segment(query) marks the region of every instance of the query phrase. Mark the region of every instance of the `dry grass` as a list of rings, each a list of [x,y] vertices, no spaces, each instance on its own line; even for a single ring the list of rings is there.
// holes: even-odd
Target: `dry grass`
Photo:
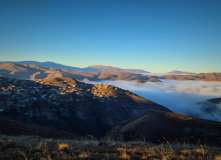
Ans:
[[[216,155],[218,156],[215,156],[214,160],[221,160],[221,155]]]
[[[58,146],[59,150],[67,150],[69,146],[68,144],[61,142],[63,143],[59,143]]]
[[[78,155],[79,158],[89,158],[90,157],[90,153],[88,152],[83,151],[83,152]]]
[[[50,139],[40,139],[37,137],[25,136],[21,137],[5,136],[0,135],[0,160],[8,160],[14,159],[21,160],[40,159],[44,160],[77,159],[94,159],[99,160],[103,159],[107,160],[124,159],[130,160],[129,159],[168,160],[172,159],[175,160],[190,160],[194,159],[211,160],[221,160],[221,147],[209,146],[204,145],[178,144],[170,144],[166,140],[163,144],[156,145],[140,141],[136,142],[135,141],[127,142],[114,141],[107,137],[104,139],[100,140],[90,137],[83,138],[82,140],[72,140]]]
[[[126,150],[120,153],[122,154],[118,157],[121,159],[130,159],[130,157],[127,153]]]

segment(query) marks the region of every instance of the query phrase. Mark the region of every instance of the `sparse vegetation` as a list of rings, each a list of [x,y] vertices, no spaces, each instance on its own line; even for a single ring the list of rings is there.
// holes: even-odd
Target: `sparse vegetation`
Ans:
[[[40,139],[39,137],[25,136],[20,137],[12,136],[8,136],[0,135],[0,159],[5,160],[11,159],[26,160],[34,159],[55,160],[66,159],[64,160],[73,159],[107,159],[111,160],[118,159],[146,159],[155,160],[153,159],[167,160],[171,159],[176,160],[182,160],[187,159],[191,160],[195,159],[216,160],[221,160],[221,147],[214,146],[186,144],[171,144],[167,141],[161,143],[157,145],[149,143],[142,141],[136,141],[124,142],[112,140],[109,136],[99,140],[91,136],[84,137],[80,140],[76,140],[46,139]]]
[[[127,154],[126,149],[124,149],[120,151],[121,153],[120,157],[118,158],[123,159],[130,159],[130,156]]]
[[[89,158],[90,156],[90,155],[89,151],[86,152],[84,151],[77,156],[80,158]]]
[[[62,143],[57,144],[59,145],[59,150],[67,150],[68,148],[68,144],[66,144],[62,142]]]

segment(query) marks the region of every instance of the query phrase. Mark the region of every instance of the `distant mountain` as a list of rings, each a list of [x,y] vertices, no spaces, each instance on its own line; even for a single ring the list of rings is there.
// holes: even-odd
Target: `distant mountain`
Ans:
[[[149,72],[144,70],[138,69],[124,69],[110,66],[98,65],[94,65],[86,67],[89,68],[97,69],[101,71],[111,71],[124,72],[128,72],[138,74],[146,74],[151,72]]]
[[[29,61],[20,61],[16,62],[12,61],[0,61],[0,64],[7,63],[22,64],[37,65],[41,67],[48,68],[60,69],[72,71],[90,72],[95,72],[110,71],[127,72],[139,74],[142,74],[151,73],[146,71],[138,69],[123,69],[115,67],[109,66],[95,65],[86,67],[86,68],[73,67],[64,65],[58,63],[47,61],[47,62]]]
[[[167,74],[178,75],[176,74],[181,75],[193,75],[197,73],[190,72],[180,71],[174,70],[172,71],[167,73]]]
[[[153,81],[158,82],[159,80],[148,75],[137,74],[126,72],[116,72],[118,71],[113,72],[109,71],[97,72],[89,72],[71,71],[62,69],[46,68],[35,65],[25,64],[5,63],[1,64],[0,65],[0,76],[11,78],[35,79],[43,79],[59,77],[69,77],[74,78],[78,80],[85,80],[86,77],[88,81],[89,80],[91,81],[102,80],[133,80],[139,82]]]
[[[201,73],[193,75],[167,75],[157,76],[154,78],[160,79],[158,80],[163,79],[178,80],[195,80],[210,81],[221,81],[221,72],[216,72],[212,73]]]
[[[152,81],[153,82],[160,82],[161,79],[182,80],[193,80],[214,81],[221,81],[221,72],[207,73],[203,73],[192,75],[170,75],[152,76],[144,74],[139,74],[128,72],[118,71],[114,71],[116,67],[110,68],[112,67],[108,68],[113,71],[103,71],[107,67],[103,66],[98,67],[103,69],[97,69],[99,70],[103,70],[100,72],[90,72],[74,71],[63,69],[41,67],[37,65],[27,64],[4,63],[1,64],[0,65],[0,76],[2,76],[10,78],[14,78],[35,79],[43,79],[47,78],[64,77],[69,77],[74,78],[78,80],[96,81],[99,80],[124,80],[142,82]],[[94,68],[89,68],[90,71],[95,70],[97,70]]]
[[[18,62],[12,61],[1,61],[0,64],[7,63],[22,64],[37,65],[41,67],[47,68],[62,69],[71,71],[75,71],[90,72],[99,72],[99,70],[91,68],[84,68],[74,67],[68,66],[53,62],[48,61],[46,62],[30,61],[16,61]]]
[[[144,114],[134,117],[123,122],[118,124],[113,131],[114,135],[122,138],[125,140],[136,140],[138,139],[147,141],[145,142],[150,142],[160,143],[165,140],[171,142],[169,143],[176,142],[184,142],[185,141],[189,143],[201,143],[199,144],[205,143],[206,138],[208,142],[212,142],[221,145],[221,138],[220,133],[221,135],[220,127],[221,129],[221,123],[219,122],[212,121],[195,118],[179,114],[174,113],[164,112],[153,110],[147,110]]]

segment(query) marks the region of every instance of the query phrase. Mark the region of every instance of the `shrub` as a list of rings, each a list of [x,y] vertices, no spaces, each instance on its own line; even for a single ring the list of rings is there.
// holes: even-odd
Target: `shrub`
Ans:
[[[58,144],[59,146],[59,150],[67,150],[69,146],[69,145],[62,142],[63,143]]]

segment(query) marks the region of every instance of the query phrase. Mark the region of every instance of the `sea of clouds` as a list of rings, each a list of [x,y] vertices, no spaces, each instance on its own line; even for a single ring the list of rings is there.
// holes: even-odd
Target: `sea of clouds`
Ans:
[[[221,123],[221,104],[213,104],[209,103],[203,104],[198,103],[212,98],[216,98],[221,97],[221,82],[216,82],[194,81],[189,81],[191,80],[186,81],[166,80],[162,80],[162,82],[153,82],[137,83],[134,81],[120,81],[122,80],[116,81],[104,80],[99,82],[116,86],[130,91],[140,96],[164,106],[176,113],[182,114],[195,117],[207,119],[211,120],[220,121]],[[90,83],[98,83],[98,82],[87,82]]]

